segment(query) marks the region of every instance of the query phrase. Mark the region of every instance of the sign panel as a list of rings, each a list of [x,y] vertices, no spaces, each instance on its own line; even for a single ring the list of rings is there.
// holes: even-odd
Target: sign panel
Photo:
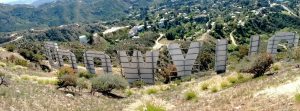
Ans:
[[[83,56],[84,57],[84,61],[86,68],[90,73],[95,74],[96,74],[94,57],[95,58],[99,58],[101,61],[101,66],[103,69],[105,73],[112,73],[112,67],[111,58],[106,54],[102,52],[94,51],[86,51]]]
[[[145,61],[144,59],[144,55],[140,52],[142,51],[134,51],[130,61],[126,51],[119,51],[119,55],[122,68],[124,71],[125,77],[128,81],[130,83],[140,80],[144,81],[144,82],[149,84],[153,84],[155,83],[154,76],[157,66],[157,64],[159,53],[158,51],[151,51],[146,52],[145,57]]]
[[[60,67],[63,67],[64,66],[64,62],[63,58],[64,56],[67,57],[69,62],[71,66],[74,70],[76,73],[78,70],[78,69],[76,57],[72,52],[68,50],[64,50],[58,49],[58,63]]]
[[[219,75],[219,73],[223,73],[226,72],[227,56],[228,41],[225,39],[220,39],[222,40],[217,40],[216,48],[215,61],[215,70]]]
[[[277,51],[279,43],[282,41],[287,41],[288,43],[288,48],[295,47],[297,47],[299,42],[299,36],[294,33],[288,32],[281,32],[277,33],[272,37],[268,40],[267,52],[273,55],[274,56],[278,53]]]
[[[52,67],[59,67],[59,65],[55,62],[58,62],[58,44],[53,42],[45,42],[44,46],[46,50],[45,51],[46,57],[47,57],[49,62]]]
[[[173,63],[176,67],[177,71],[177,76],[186,76],[191,74],[192,72],[193,67],[196,60],[200,51],[201,46],[200,42],[192,42],[190,45],[189,49],[186,55],[183,55],[182,51],[179,44],[175,43],[171,44],[168,45],[168,49],[169,53],[171,56]]]
[[[250,41],[250,45],[249,56],[257,54],[259,52],[260,42],[260,36],[256,35],[252,36],[251,35]]]

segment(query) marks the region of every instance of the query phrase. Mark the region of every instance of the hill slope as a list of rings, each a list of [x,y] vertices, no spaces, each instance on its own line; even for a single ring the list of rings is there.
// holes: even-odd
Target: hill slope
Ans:
[[[131,5],[131,2],[127,2],[123,0],[61,0],[59,1],[45,4],[38,7],[34,7],[29,5],[15,5],[11,6],[11,5],[0,4],[0,32],[12,31],[24,29],[28,29],[34,27],[56,26],[60,25],[73,23],[80,22],[90,22],[104,20],[116,20],[125,16],[126,16]]]

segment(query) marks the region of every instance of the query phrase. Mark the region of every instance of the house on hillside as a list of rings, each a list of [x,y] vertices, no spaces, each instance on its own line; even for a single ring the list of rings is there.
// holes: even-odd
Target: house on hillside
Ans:
[[[138,33],[142,31],[144,29],[144,25],[138,25],[140,26],[135,26],[132,28],[131,29],[129,32],[129,36],[131,37],[138,36]]]
[[[86,35],[81,35],[83,36],[79,36],[80,43],[83,44],[88,44],[88,39]]]

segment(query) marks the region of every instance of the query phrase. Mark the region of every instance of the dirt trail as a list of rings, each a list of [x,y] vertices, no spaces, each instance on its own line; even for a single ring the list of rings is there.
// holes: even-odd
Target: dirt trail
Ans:
[[[230,34],[230,39],[232,43],[234,46],[238,46],[234,37],[233,36],[233,32],[234,32],[233,30]]]
[[[158,42],[164,37],[164,34],[160,33],[160,37],[155,41],[155,45],[153,46],[153,50],[157,50],[161,48],[161,47],[165,45],[166,44],[162,44]]]
[[[300,77],[299,77],[294,81],[290,81],[284,84],[274,87],[270,87],[256,93],[255,96],[264,95],[272,97],[284,95],[291,97],[295,96],[293,95],[300,91]]]

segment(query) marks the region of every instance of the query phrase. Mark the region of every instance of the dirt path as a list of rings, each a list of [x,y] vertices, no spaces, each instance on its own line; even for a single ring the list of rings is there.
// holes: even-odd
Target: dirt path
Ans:
[[[211,32],[211,30],[207,30],[204,34],[203,33],[201,37],[196,40],[198,41],[203,41],[208,37],[210,32]]]
[[[130,26],[123,26],[121,27],[112,27],[109,29],[108,29],[103,32],[104,36],[106,34],[112,33],[125,28],[128,28]]]
[[[230,39],[232,44],[236,46],[238,46],[235,39],[233,35],[233,33],[235,30],[231,32],[230,35]]]
[[[268,0],[268,2],[270,5],[270,7],[272,7],[280,5],[282,7],[292,15],[294,16],[298,16],[296,14],[287,7],[284,5],[275,3],[271,3],[270,0]]]
[[[161,47],[165,45],[166,44],[162,44],[158,42],[164,37],[164,34],[160,33],[160,37],[155,41],[155,45],[153,46],[153,50],[157,50],[161,48]]]
[[[16,39],[6,42],[5,42],[1,44],[0,43],[0,47],[1,47],[12,42],[17,41],[23,38],[23,36],[19,36],[17,37],[16,38]]]

